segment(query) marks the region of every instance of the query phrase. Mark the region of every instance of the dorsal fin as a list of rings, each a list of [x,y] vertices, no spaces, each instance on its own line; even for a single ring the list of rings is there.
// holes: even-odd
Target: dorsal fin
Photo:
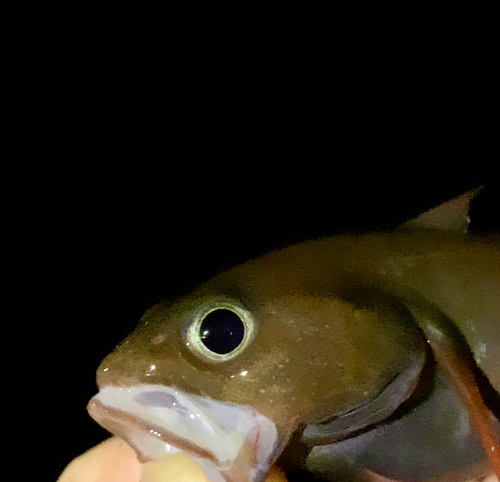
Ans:
[[[404,229],[430,229],[453,230],[463,232],[467,232],[470,220],[469,217],[470,204],[473,198],[481,191],[482,187],[471,190],[426,212],[411,220],[402,224],[399,228]]]

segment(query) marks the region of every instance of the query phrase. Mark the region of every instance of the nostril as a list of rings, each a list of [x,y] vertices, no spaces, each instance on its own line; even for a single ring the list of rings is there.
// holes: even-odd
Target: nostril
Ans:
[[[178,410],[186,410],[174,396],[170,394],[159,391],[147,391],[138,394],[134,397],[134,401],[146,407],[151,407],[172,408]]]

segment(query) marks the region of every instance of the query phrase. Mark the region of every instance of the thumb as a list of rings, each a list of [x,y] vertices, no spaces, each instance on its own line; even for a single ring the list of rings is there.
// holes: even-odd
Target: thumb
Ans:
[[[177,482],[210,482],[206,475],[198,465],[198,464],[181,452],[166,456],[157,462],[153,463],[149,463],[144,465],[143,475],[140,482],[170,482],[174,480]],[[283,472],[276,467],[272,467],[264,482],[287,482]]]
[[[57,482],[137,482],[141,479],[142,468],[133,449],[129,446],[121,439],[117,437],[111,437],[73,460],[66,468],[60,477]]]
[[[172,454],[154,463],[140,464],[133,449],[118,437],[111,437],[74,460],[69,464],[60,477],[57,482],[170,482],[174,480],[178,482],[209,482],[205,474],[193,460],[181,453]],[[272,467],[265,482],[288,482],[282,471],[276,467]]]

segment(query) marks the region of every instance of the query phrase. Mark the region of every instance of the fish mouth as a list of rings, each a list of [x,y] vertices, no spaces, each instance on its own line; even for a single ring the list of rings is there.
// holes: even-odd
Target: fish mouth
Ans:
[[[198,462],[211,482],[260,482],[265,476],[277,453],[278,443],[278,432],[274,423],[252,407],[213,400],[209,398],[191,394],[175,388],[161,385],[138,385],[130,387],[105,386],[90,401],[87,408],[92,418],[112,433],[122,438],[135,449],[141,462],[157,461],[169,454],[181,451]]]

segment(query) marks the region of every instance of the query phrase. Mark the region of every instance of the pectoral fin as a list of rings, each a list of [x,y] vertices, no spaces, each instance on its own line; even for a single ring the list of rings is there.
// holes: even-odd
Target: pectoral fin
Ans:
[[[444,370],[438,367],[434,375],[431,370],[424,376],[426,385],[430,385],[431,391],[429,395],[423,394],[424,398],[409,406],[399,417],[380,424],[368,431],[331,445],[314,447],[307,460],[307,465],[310,470],[321,473],[332,472],[336,475],[338,470],[342,469],[340,481],[346,472],[355,474],[350,479],[374,482],[380,480],[412,482],[419,481],[453,482],[478,479],[491,472],[485,459],[484,452],[470,431],[469,414],[450,386]],[[496,429],[500,434],[500,426],[497,422]]]
[[[477,431],[482,445],[489,460],[492,469],[496,475],[500,477],[500,440],[495,431],[492,418],[484,401],[474,371],[475,363],[471,352],[458,329],[447,316],[425,300],[410,294],[408,303],[408,307],[426,335],[437,362],[447,375],[453,388],[469,412],[472,424]]]

